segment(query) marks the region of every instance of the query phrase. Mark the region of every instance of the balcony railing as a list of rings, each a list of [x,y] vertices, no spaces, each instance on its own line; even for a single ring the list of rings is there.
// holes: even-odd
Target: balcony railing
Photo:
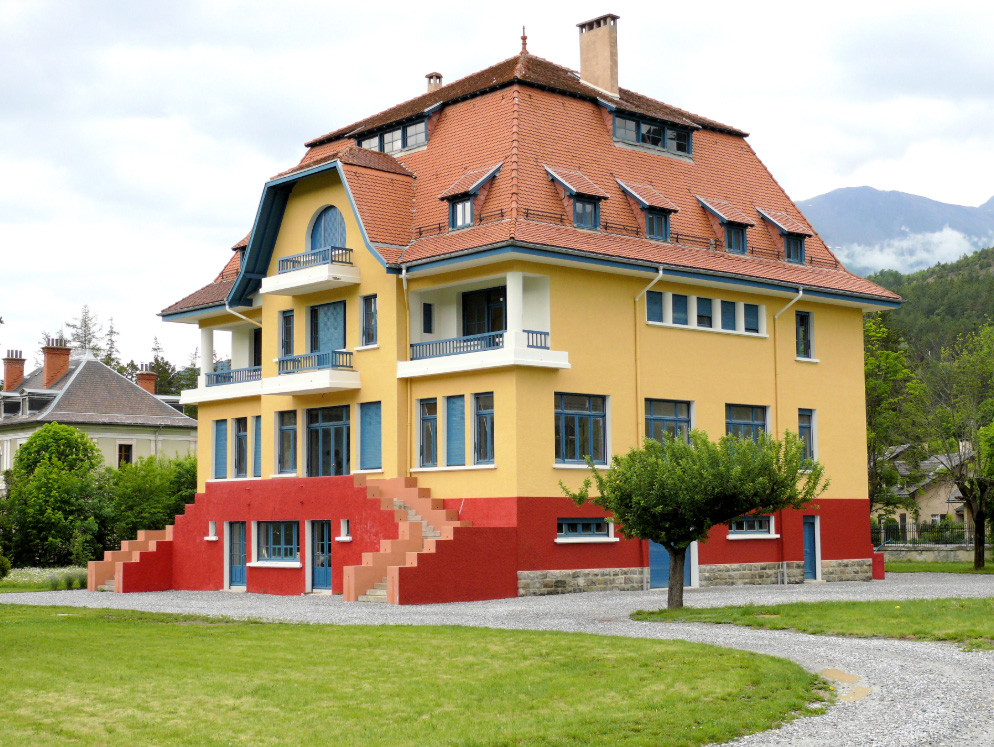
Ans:
[[[528,348],[549,349],[549,332],[545,332],[532,330],[523,330],[526,337],[526,343]]]
[[[282,357],[278,359],[278,374],[286,374],[325,369],[352,369],[352,352],[340,350],[339,351],[319,352]]]
[[[352,250],[344,247],[327,247],[321,249],[283,258],[278,261],[278,274],[281,274],[311,267],[329,264],[335,264],[352,265]]]
[[[448,339],[411,344],[411,360],[415,360],[483,351],[502,348],[504,340],[504,332],[500,331]]]
[[[256,381],[261,380],[261,366],[254,366],[245,368],[205,373],[205,382],[207,387]]]

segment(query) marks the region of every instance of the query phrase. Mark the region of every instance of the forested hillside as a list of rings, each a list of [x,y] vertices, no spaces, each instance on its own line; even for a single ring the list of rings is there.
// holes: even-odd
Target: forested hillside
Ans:
[[[988,248],[951,263],[941,263],[927,269],[906,275],[894,270],[883,270],[868,277],[873,281],[901,295],[905,300],[902,308],[884,315],[887,326],[900,334],[907,342],[913,355],[919,359],[936,354],[959,335],[979,328],[988,318],[994,322],[994,248]]]

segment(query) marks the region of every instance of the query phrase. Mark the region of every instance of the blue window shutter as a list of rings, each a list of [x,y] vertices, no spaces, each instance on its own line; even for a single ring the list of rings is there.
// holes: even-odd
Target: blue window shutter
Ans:
[[[446,397],[446,421],[447,425],[446,442],[446,462],[448,466],[465,465],[465,399],[463,395]]]
[[[381,406],[381,402],[371,402],[369,403],[360,403],[360,469],[365,470],[382,468]]]
[[[429,334],[433,334],[433,308],[431,303],[424,303],[422,307],[423,319],[423,333]]]
[[[688,324],[688,299],[686,295],[678,294],[672,294],[672,323],[684,325]]]
[[[745,331],[749,332],[758,333],[759,331],[759,309],[757,305],[753,304],[744,304],[744,311]]]
[[[648,321],[659,322],[663,322],[663,293],[656,291],[649,291],[646,293],[647,313]]]
[[[733,331],[736,329],[735,310],[735,303],[730,301],[721,301],[721,329]]]
[[[316,219],[312,229],[311,240],[311,252],[330,247],[346,247],[346,232],[344,219],[338,208],[331,206],[324,209]]]
[[[214,479],[227,479],[227,420],[215,420],[214,467]]]
[[[253,451],[253,476],[258,478],[262,476],[262,460],[261,437],[262,430],[261,425],[261,416],[254,416]]]

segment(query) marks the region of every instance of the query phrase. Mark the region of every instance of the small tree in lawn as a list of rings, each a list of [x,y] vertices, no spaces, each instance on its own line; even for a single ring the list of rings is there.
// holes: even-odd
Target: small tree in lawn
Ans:
[[[611,469],[602,474],[587,456],[586,461],[593,473],[574,494],[561,483],[561,488],[578,506],[589,501],[613,513],[622,536],[653,541],[663,546],[670,556],[668,609],[683,607],[683,581],[686,551],[693,541],[705,542],[713,525],[727,523],[746,514],[766,515],[788,508],[804,508],[828,487],[821,463],[804,459],[804,445],[795,434],[787,432],[781,441],[762,434],[758,440],[726,436],[713,443],[703,431],[693,430],[687,444],[668,435],[665,444],[648,438],[641,448],[632,448],[625,456],[613,455]],[[595,484],[599,495],[591,498],[590,489]]]

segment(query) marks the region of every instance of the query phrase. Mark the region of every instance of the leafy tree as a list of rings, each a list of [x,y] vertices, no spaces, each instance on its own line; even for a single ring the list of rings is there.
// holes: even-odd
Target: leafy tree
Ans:
[[[887,458],[888,448],[904,444],[916,444],[921,440],[919,423],[915,413],[920,411],[923,393],[921,385],[907,363],[905,349],[898,335],[888,328],[881,316],[869,315],[864,318],[864,363],[866,394],[867,461],[868,489],[872,511],[881,510],[886,517],[898,510],[917,511],[915,499],[911,495],[898,496],[897,489],[920,479],[917,462],[920,455],[915,448],[907,450],[901,457],[911,468],[908,478],[902,478],[893,461]]]
[[[994,326],[986,324],[977,331],[961,336],[950,346],[943,348],[937,361],[920,367],[918,374],[923,386],[924,402],[919,418],[942,467],[958,488],[975,521],[974,567],[981,570],[985,565],[986,523],[991,512],[991,501],[994,494],[994,353]]]
[[[90,310],[88,304],[83,304],[79,317],[65,323],[65,327],[69,329],[71,348],[78,351],[91,350],[96,357],[101,357],[104,351],[101,341],[102,335],[102,327],[96,314]]]
[[[108,469],[107,474],[113,509],[112,542],[115,546],[122,541],[136,538],[139,529],[158,530],[171,523],[176,515],[182,513],[186,504],[193,501],[196,489],[196,459],[193,455],[174,459],[151,457],[138,460],[135,464],[123,465],[118,470]]]
[[[711,528],[748,514],[764,515],[808,505],[829,486],[820,463],[804,459],[804,446],[799,437],[788,431],[781,441],[762,434],[758,441],[726,435],[717,442],[710,441],[705,432],[693,430],[688,444],[668,436],[664,444],[647,438],[641,448],[632,448],[625,456],[613,455],[611,469],[602,474],[586,456],[592,475],[586,479],[578,492],[572,493],[560,482],[560,487],[578,506],[589,501],[613,513],[623,536],[656,542],[666,549],[670,557],[668,609],[683,607],[683,580],[686,551],[693,541],[706,542]],[[598,496],[590,497],[591,484],[596,484]]]

